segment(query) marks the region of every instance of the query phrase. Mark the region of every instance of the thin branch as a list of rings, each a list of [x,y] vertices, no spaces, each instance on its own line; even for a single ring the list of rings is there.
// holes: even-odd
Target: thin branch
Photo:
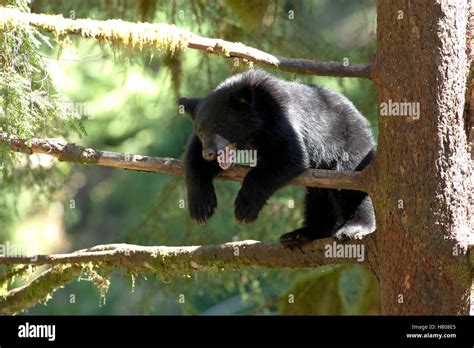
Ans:
[[[15,9],[2,7],[0,11],[0,27],[23,25],[30,25],[42,30],[53,33],[57,36],[75,34],[128,47],[137,48],[166,49],[172,51],[183,48],[196,49],[228,58],[242,58],[260,65],[306,74],[325,76],[371,78],[371,64],[347,64],[340,62],[320,62],[303,59],[297,59],[275,56],[257,49],[238,43],[218,39],[202,37],[191,32],[172,25],[161,23],[152,24],[148,23],[136,23],[117,20],[98,21],[87,19],[70,19],[64,18],[60,15],[55,15],[24,13]]]
[[[52,138],[34,138],[29,142],[12,135],[8,136],[5,132],[0,132],[0,143],[9,144],[14,151],[30,154],[39,153],[51,155],[61,161],[83,164],[90,164],[139,171],[169,174],[179,176],[184,176],[184,167],[182,161],[176,159],[127,154],[91,149]],[[315,187],[345,189],[368,191],[370,187],[370,179],[367,171],[357,172],[348,172],[324,170],[308,169],[290,183],[308,187]],[[250,168],[237,165],[223,172],[217,178],[222,179],[242,182]]]
[[[352,64],[332,61],[328,62],[320,62],[311,60],[290,58],[278,56],[274,56],[254,48],[246,46],[241,43],[235,43],[222,40],[202,37],[194,35],[188,42],[187,47],[204,51],[222,56],[228,58],[242,58],[260,65],[276,68],[282,70],[311,75],[339,77],[354,77],[371,79],[371,64]]]

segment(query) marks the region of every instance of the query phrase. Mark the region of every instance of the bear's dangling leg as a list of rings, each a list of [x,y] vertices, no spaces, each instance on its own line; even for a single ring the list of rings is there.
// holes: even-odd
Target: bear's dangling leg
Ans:
[[[189,141],[186,154],[184,159],[185,169],[185,177],[188,199],[188,208],[191,218],[200,224],[204,224],[213,214],[217,206],[217,200],[212,180],[219,173],[220,169],[217,161],[207,161],[202,158],[202,144],[197,136],[193,135]]]

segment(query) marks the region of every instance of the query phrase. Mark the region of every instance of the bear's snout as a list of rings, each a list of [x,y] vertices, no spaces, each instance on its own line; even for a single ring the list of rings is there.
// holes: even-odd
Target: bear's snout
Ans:
[[[202,150],[202,156],[205,160],[210,161],[211,161],[217,158],[217,154],[216,150],[211,148],[207,148]]]

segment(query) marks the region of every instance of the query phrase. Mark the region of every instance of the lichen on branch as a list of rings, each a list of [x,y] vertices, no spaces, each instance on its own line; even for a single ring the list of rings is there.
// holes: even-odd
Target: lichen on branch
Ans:
[[[77,34],[87,38],[93,38],[98,40],[105,41],[125,47],[142,49],[146,47],[150,47],[172,51],[186,47],[188,42],[192,35],[190,32],[179,28],[173,25],[162,23],[157,24],[129,22],[117,19],[102,21],[87,19],[71,19],[65,18],[61,15],[54,15],[26,13],[10,8],[0,8],[0,27],[9,26],[9,27],[24,26],[30,25],[48,32],[52,33],[58,38],[72,34]]]
[[[235,270],[248,268],[271,269],[294,269],[313,268],[324,265],[344,263],[363,263],[375,270],[376,266],[375,243],[374,234],[370,234],[359,240],[337,242],[331,238],[317,240],[302,246],[300,249],[289,249],[280,244],[266,243],[251,240],[214,245],[169,247],[165,246],[145,246],[122,244],[101,245],[67,254],[27,256],[8,256],[0,257],[0,265],[51,265],[50,269],[46,270],[26,285],[9,291],[0,300],[0,315],[11,315],[27,309],[41,301],[47,300],[55,290],[78,278],[84,272],[89,273],[90,279],[99,290],[103,298],[109,284],[108,279],[113,271],[119,271],[130,275],[143,274],[153,274],[162,279],[180,276],[188,277],[194,272],[221,272],[225,270]],[[341,256],[334,254],[327,255],[328,248],[334,248],[335,243],[338,247],[361,248],[363,257],[352,255]]]
[[[179,49],[189,48],[203,51],[207,53],[214,54],[227,58],[236,58],[262,65],[294,72],[314,75],[348,77],[371,78],[371,64],[346,64],[342,62],[321,62],[304,59],[298,59],[276,56],[238,42],[231,42],[219,39],[202,37],[184,29],[165,23],[136,23],[115,19],[100,21],[88,19],[69,19],[59,15],[24,13],[12,8],[0,7],[0,28],[7,26],[31,26],[52,33],[58,38],[73,34],[119,45],[126,48],[151,49],[173,52]]]

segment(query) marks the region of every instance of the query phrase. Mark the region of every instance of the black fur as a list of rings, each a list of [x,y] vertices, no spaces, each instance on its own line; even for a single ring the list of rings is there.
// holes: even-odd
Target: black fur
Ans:
[[[194,119],[196,132],[189,141],[185,157],[185,174],[188,193],[189,211],[192,218],[200,223],[204,223],[213,215],[217,202],[212,181],[221,169],[214,157],[222,143],[216,142],[216,134],[226,141],[236,144],[237,149],[256,149],[258,154],[257,166],[252,168],[244,180],[235,202],[235,217],[238,222],[248,223],[256,220],[261,209],[272,194],[308,168],[347,171],[360,171],[369,163],[375,152],[375,144],[369,123],[357,110],[349,100],[340,94],[325,88],[280,80],[262,71],[254,70],[227,79],[205,98],[181,98],[179,102]],[[307,188],[304,223],[303,227],[281,236],[280,241],[289,247],[295,247],[315,239],[332,236],[339,238],[350,238],[358,234],[367,234],[375,230],[375,217],[371,201],[366,193],[356,191],[315,188]]]

